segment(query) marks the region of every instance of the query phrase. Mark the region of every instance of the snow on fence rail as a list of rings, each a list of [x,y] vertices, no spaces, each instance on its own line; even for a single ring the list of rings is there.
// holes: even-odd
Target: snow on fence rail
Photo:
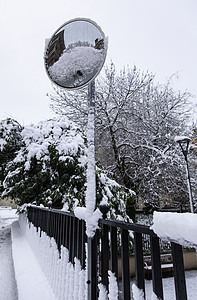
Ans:
[[[30,206],[27,209],[27,219],[22,215],[20,218],[21,227],[25,228],[25,233],[51,286],[58,299],[67,299],[110,300],[115,300],[121,295],[120,299],[126,300],[131,298],[135,300],[145,299],[145,292],[144,267],[143,234],[149,235],[150,239],[152,270],[153,289],[152,294],[154,299],[164,299],[162,280],[159,237],[148,226],[126,223],[118,221],[103,219],[99,221],[100,227],[97,231],[88,248],[88,253],[91,257],[91,264],[86,267],[87,251],[85,251],[87,239],[85,232],[85,223],[74,216],[74,214],[57,210]],[[176,299],[182,300],[186,300],[187,296],[183,261],[182,246],[173,242],[171,243],[175,283]],[[129,248],[129,233],[133,232],[133,239],[135,251],[135,268],[136,284],[132,286],[132,291],[130,291]],[[122,289],[118,291],[118,260],[121,253],[121,267],[122,279],[121,283]],[[91,278],[87,278],[87,268],[91,268]]]

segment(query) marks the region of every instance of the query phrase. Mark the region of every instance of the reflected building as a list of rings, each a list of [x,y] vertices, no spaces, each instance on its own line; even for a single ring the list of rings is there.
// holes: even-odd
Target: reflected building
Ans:
[[[51,40],[48,46],[46,56],[46,64],[47,68],[51,66],[56,62],[57,62],[65,49],[64,36],[64,30],[61,31],[55,35],[54,36]]]
[[[100,49],[104,49],[104,39],[100,39],[99,41],[98,37],[95,41],[95,49],[102,50]]]

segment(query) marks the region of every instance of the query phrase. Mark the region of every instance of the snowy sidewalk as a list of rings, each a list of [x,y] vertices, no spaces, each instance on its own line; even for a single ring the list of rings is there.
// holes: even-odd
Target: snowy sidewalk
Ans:
[[[11,236],[11,231],[10,227],[6,227],[2,226],[0,232],[0,300],[17,300],[18,298],[17,293],[17,288],[15,278],[13,263],[12,255]]]
[[[17,284],[18,292],[18,300],[41,300],[45,299],[50,300],[55,300],[55,297],[53,293],[51,288],[48,283],[27,241],[23,236],[20,229],[18,221],[12,222],[11,229],[12,247],[15,275]]]
[[[45,299],[50,300],[55,300],[54,295],[45,277],[42,272],[33,252],[30,247],[27,241],[21,232],[18,221],[18,217],[16,214],[16,210],[12,209],[5,209],[1,208],[0,211],[0,300],[41,300]]]

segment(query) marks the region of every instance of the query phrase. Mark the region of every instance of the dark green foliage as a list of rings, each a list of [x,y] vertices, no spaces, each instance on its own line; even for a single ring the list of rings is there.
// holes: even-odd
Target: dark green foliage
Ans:
[[[15,158],[6,168],[10,170],[5,181],[3,195],[13,197],[19,205],[26,203],[35,203],[38,205],[42,204],[47,205],[48,200],[52,200],[52,206],[56,208],[62,208],[63,204],[66,200],[66,195],[72,199],[73,197],[78,198],[84,187],[85,178],[84,174],[85,168],[79,161],[85,154],[85,146],[82,134],[66,120],[60,119],[59,121],[55,120],[48,121],[45,125],[41,123],[37,126],[32,125],[25,128],[23,132],[23,137],[24,143],[18,152],[15,153]]]
[[[25,126],[23,130],[18,126],[12,140],[16,138],[17,146],[14,150],[10,145],[8,152],[10,148],[9,159],[5,160],[3,176],[5,180],[2,186],[2,196],[12,198],[20,206],[26,203],[33,203],[37,205],[51,206],[54,208],[62,208],[73,211],[76,206],[85,206],[86,190],[86,180],[87,158],[86,138],[81,131],[66,119],[66,118],[53,119],[36,125]],[[109,214],[111,218],[120,220],[131,221],[135,212],[134,207],[135,201],[133,191],[120,186],[113,178],[113,174],[107,172],[100,167],[97,170],[96,182],[97,180],[97,207],[101,204],[108,204],[110,208]],[[4,145],[4,138],[1,143]]]
[[[22,139],[21,134],[22,128],[20,124],[16,121],[10,118],[7,119],[0,122],[0,194],[2,193],[3,189],[3,182],[7,173],[6,168],[7,164],[15,158],[16,153],[20,148],[22,144]]]

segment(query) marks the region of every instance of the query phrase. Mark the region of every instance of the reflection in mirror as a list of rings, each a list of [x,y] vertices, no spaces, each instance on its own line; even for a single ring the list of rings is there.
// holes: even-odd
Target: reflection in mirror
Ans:
[[[98,75],[104,63],[107,49],[106,41],[103,33],[97,25],[90,20],[82,19],[77,19],[69,22],[64,25],[53,35],[48,44],[45,55],[45,63],[47,72],[51,80],[62,87],[72,89],[81,87],[85,85]]]

